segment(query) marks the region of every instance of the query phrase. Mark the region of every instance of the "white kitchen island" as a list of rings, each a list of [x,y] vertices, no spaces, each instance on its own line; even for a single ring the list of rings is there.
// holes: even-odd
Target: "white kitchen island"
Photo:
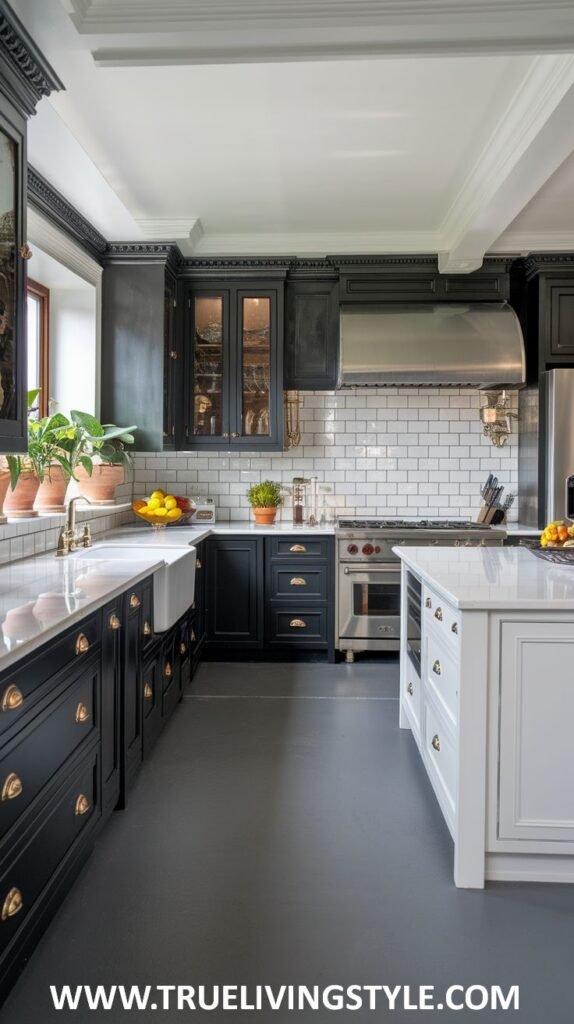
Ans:
[[[482,888],[486,880],[554,882],[574,882],[574,567],[547,563],[521,547],[465,548],[396,547],[402,566],[401,666],[400,671],[400,727],[411,730],[454,842],[454,879],[457,887]],[[420,633],[416,621],[417,600],[420,611]]]

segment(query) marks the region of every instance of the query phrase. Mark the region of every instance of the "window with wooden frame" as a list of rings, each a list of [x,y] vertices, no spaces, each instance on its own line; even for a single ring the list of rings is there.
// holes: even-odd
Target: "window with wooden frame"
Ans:
[[[27,322],[28,390],[40,388],[39,405],[39,418],[47,416],[49,411],[49,343],[50,305],[50,294],[49,289],[35,281],[28,279],[27,286]]]

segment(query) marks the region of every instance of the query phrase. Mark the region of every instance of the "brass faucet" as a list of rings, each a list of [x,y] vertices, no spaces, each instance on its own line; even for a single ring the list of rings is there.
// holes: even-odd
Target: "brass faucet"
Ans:
[[[91,533],[89,523],[84,525],[80,534],[76,529],[76,502],[83,500],[89,503],[89,500],[77,495],[69,500],[67,508],[67,517],[66,526],[60,530],[56,555],[59,557],[67,555],[72,551],[80,547],[86,548],[91,546]]]

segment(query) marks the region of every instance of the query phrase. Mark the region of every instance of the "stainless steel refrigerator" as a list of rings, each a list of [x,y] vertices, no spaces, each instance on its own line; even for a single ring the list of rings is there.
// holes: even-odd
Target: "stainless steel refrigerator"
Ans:
[[[527,388],[520,395],[519,475],[520,519],[527,525],[542,527],[549,521],[566,518],[574,519],[574,369],[553,369],[540,375],[539,389]]]

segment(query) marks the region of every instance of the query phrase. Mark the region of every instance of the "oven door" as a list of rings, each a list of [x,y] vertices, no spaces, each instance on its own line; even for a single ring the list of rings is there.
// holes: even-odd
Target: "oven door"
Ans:
[[[362,647],[377,649],[397,649],[400,632],[400,590],[401,578],[399,563],[359,565],[341,565],[339,571],[339,637],[342,642],[360,641]]]

